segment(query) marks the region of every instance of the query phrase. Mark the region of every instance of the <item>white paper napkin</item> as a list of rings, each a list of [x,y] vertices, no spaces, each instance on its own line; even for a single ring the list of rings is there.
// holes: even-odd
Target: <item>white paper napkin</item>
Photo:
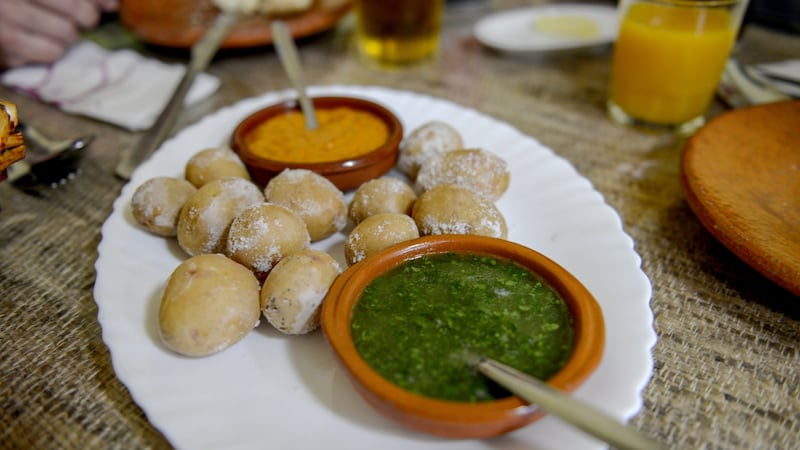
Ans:
[[[131,49],[107,50],[90,41],[82,41],[70,49],[63,58],[51,65],[26,66],[9,70],[2,74],[1,82],[9,87],[26,92],[43,101],[56,105],[64,111],[83,115],[114,124],[133,130],[145,129],[150,127],[166,104],[185,71],[185,66],[177,64],[167,64],[151,58],[146,58]],[[188,105],[211,95],[219,87],[218,78],[202,72],[197,76],[184,102]]]

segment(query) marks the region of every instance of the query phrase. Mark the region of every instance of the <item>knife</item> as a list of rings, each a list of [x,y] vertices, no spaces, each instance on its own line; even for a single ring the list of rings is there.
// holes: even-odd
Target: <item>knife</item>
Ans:
[[[144,135],[135,147],[123,154],[115,170],[116,175],[123,179],[128,180],[136,167],[149,157],[171,132],[183,107],[184,99],[196,76],[206,68],[228,34],[236,22],[238,15],[232,12],[222,12],[217,17],[212,25],[192,47],[190,60],[185,73],[169,101],[156,120],[154,124]]]

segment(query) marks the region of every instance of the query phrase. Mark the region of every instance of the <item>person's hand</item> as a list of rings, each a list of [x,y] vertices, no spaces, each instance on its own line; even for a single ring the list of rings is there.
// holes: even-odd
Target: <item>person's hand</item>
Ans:
[[[102,13],[115,11],[118,6],[118,0],[0,0],[0,69],[32,63],[51,63],[63,55],[70,44],[77,40],[81,31],[96,26]]]

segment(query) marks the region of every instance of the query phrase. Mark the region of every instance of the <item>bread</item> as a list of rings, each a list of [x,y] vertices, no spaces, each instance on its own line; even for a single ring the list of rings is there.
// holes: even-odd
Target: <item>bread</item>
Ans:
[[[22,132],[17,129],[19,125],[16,106],[12,103],[0,99],[0,181],[6,180],[6,169],[15,162],[23,159],[26,153]]]

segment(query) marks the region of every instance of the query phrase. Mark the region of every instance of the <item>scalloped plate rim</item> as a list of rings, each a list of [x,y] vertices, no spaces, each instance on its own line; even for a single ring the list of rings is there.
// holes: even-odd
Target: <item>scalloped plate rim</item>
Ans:
[[[98,250],[94,293],[103,340],[110,350],[114,370],[151,421],[178,448],[249,448],[265,444],[263,424],[277,420],[268,445],[328,444],[335,437],[352,448],[408,448],[484,448],[482,441],[446,441],[416,434],[374,415],[359,398],[318,334],[287,339],[261,326],[244,340],[216,356],[195,360],[176,356],[161,348],[154,333],[154,306],[169,272],[179,261],[163,238],[151,236],[133,225],[128,204],[136,185],[157,174],[180,176],[182,168],[174,162],[184,162],[194,150],[187,143],[207,145],[211,135],[223,145],[236,123],[254,110],[292,95],[291,91],[279,91],[247,99],[220,110],[179,132],[139,167],[114,203],[112,213],[104,224]],[[656,341],[650,305],[651,287],[631,238],[623,231],[620,218],[572,165],[549,149],[505,123],[443,99],[379,87],[349,86],[312,86],[311,95],[362,95],[391,107],[409,126],[407,130],[430,118],[469,118],[470,124],[454,123],[473,140],[483,139],[473,130],[475,121],[490,127],[485,139],[517,142],[511,163],[530,154],[564,176],[572,200],[597,206],[588,210],[597,227],[587,229],[581,217],[568,217],[563,226],[546,222],[534,238],[525,234],[536,225],[521,222],[510,202],[525,193],[514,192],[514,171],[510,191],[497,204],[510,218],[510,238],[547,254],[570,270],[594,293],[604,310],[609,331],[606,353],[596,373],[573,394],[624,421],[641,409],[641,392],[653,373],[651,350]],[[602,444],[551,417],[547,417],[510,435],[540,448],[603,448]],[[267,355],[286,364],[285,369],[266,372],[281,389],[229,386],[242,377],[252,382],[253,372],[262,369]],[[607,262],[594,253],[595,262],[582,253],[587,247],[607,251],[611,245],[617,268],[609,271]],[[537,201],[559,213],[555,203],[545,190]],[[314,246],[333,249],[344,236],[336,236]],[[272,409],[259,406],[275,396],[283,401]],[[224,417],[227,429],[221,431],[217,426]],[[511,166],[528,168],[531,162]],[[580,248],[572,248],[570,242],[580,242]],[[170,256],[163,263],[159,252]],[[299,353],[307,353],[314,358],[301,358]],[[210,393],[203,383],[215,386]]]

